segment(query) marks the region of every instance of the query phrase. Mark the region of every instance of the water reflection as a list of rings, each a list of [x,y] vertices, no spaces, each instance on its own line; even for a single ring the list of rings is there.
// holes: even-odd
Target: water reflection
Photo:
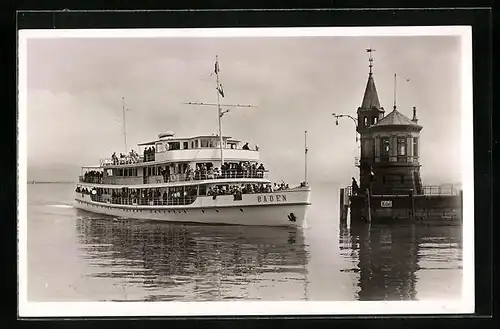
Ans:
[[[418,276],[422,271],[431,270],[461,269],[462,251],[461,227],[457,226],[389,225],[379,225],[360,223],[353,223],[348,227],[346,223],[341,223],[339,227],[339,245],[342,256],[353,261],[355,267],[343,271],[353,271],[359,275],[357,283],[358,287],[357,300],[418,300],[417,292]]]
[[[142,300],[214,300],[239,298],[279,300],[288,299],[307,299],[307,274],[306,265],[309,257],[301,230],[285,228],[197,225],[190,225],[129,220],[114,220],[79,211],[76,225],[81,253],[79,258],[84,259],[95,271],[88,276],[93,278],[114,279],[139,287],[148,292]],[[271,289],[281,284],[286,285],[296,294],[288,298]]]

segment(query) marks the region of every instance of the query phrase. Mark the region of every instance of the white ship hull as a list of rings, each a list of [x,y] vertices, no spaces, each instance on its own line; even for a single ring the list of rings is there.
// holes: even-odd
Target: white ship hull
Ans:
[[[179,222],[236,225],[283,226],[302,227],[306,218],[309,202],[310,187],[297,189],[258,194],[244,194],[242,200],[234,200],[232,195],[219,196],[215,199],[209,196],[199,197],[191,205],[171,205],[167,206],[153,205],[123,205],[104,203],[92,201],[89,195],[75,194],[75,206],[80,209],[96,213],[122,218]]]

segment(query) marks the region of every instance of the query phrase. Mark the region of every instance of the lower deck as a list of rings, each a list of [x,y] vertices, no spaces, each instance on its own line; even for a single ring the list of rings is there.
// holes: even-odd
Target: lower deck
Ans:
[[[180,222],[210,223],[221,224],[279,226],[288,226],[301,227],[305,219],[309,204],[309,197],[310,189],[298,189],[280,193],[256,194],[247,194],[236,200],[232,195],[212,197],[208,196],[191,198],[189,203],[172,201],[165,203],[159,200],[150,200],[147,204],[135,203],[131,200],[121,203],[102,202],[102,199],[87,194],[75,193],[75,207],[85,210],[115,217]]]

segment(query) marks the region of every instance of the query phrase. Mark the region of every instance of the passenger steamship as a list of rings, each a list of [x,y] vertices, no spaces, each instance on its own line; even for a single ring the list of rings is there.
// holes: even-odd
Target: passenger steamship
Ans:
[[[246,107],[242,105],[232,105],[220,104],[219,95],[223,95],[219,81],[218,62],[216,58],[215,71],[217,79],[217,104],[189,103],[195,105],[212,105],[217,107],[219,127],[218,135],[207,136],[178,137],[172,132],[161,133],[154,141],[138,144],[140,153],[132,151],[128,154],[101,160],[98,166],[83,166],[75,192],[75,206],[80,209],[121,218],[156,220],[198,223],[301,227],[306,217],[311,189],[308,185],[307,178],[298,186],[290,187],[284,183],[278,184],[271,182],[268,177],[269,172],[259,160],[259,150],[221,133],[221,118],[227,110],[223,111],[221,107]]]

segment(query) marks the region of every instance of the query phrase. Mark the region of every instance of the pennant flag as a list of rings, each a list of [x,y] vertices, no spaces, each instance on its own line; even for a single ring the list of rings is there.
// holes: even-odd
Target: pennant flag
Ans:
[[[221,96],[224,98],[224,93],[223,89],[222,84],[220,84],[218,90]]]
[[[305,151],[306,155],[308,152],[308,148],[306,146]]]
[[[214,70],[215,74],[219,74],[217,73],[221,70],[219,70],[219,65],[217,60],[215,63],[215,65]]]

